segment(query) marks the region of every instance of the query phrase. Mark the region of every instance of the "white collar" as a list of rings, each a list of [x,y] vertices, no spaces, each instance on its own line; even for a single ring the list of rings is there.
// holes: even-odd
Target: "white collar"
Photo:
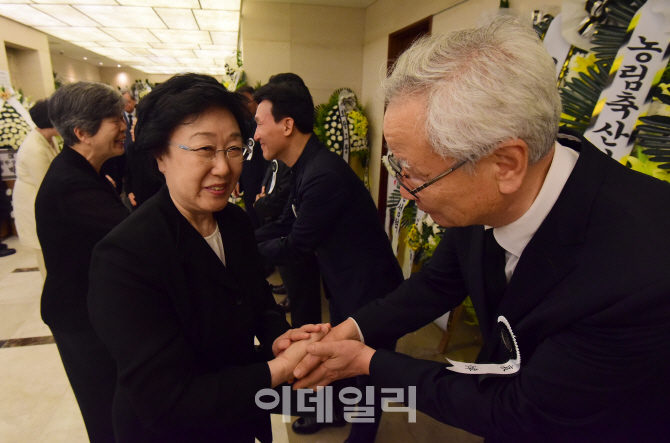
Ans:
[[[509,224],[494,229],[494,238],[507,252],[519,258],[525,248],[556,202],[578,159],[579,153],[556,142],[554,156],[546,177],[539,193],[529,209],[517,220]]]

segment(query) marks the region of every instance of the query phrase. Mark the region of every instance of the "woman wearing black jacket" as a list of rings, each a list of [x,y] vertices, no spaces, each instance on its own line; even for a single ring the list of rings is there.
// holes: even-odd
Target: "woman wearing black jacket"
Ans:
[[[291,341],[311,337],[305,330],[319,331],[318,325],[292,331],[275,303],[266,280],[250,222],[243,209],[226,203],[239,178],[248,138],[244,131],[245,109],[241,97],[228,91],[212,77],[193,74],[176,76],[158,86],[139,103],[135,148],[152,153],[167,185],[139,208],[95,247],[90,274],[89,306],[92,323],[119,367],[113,414],[116,437],[119,442],[236,442],[271,441],[270,414],[256,406],[256,395],[261,389],[274,387],[290,378],[294,367],[306,353],[307,339],[289,347]],[[259,348],[254,347],[254,336],[261,343]]]

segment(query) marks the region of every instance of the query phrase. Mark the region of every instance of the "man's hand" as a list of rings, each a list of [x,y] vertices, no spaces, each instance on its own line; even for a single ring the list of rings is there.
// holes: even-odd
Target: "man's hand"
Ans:
[[[116,183],[111,176],[107,175],[104,176],[110,181],[110,183],[115,187],[116,187]]]
[[[360,340],[359,333],[355,323],[352,319],[348,319],[339,325],[331,330],[329,334],[321,340],[325,343],[346,340]],[[306,376],[328,358],[326,357],[317,356],[310,353],[298,364],[294,372],[295,377],[299,379]]]
[[[314,370],[306,377],[293,384],[293,389],[298,389],[307,388],[315,390],[320,386],[325,386],[336,380],[352,377],[359,375],[369,374],[369,370],[370,362],[375,350],[355,340],[341,340],[343,341],[319,342],[311,343],[306,347],[309,354],[326,360],[321,365]]]
[[[307,334],[308,338],[304,340],[300,340],[292,343],[285,351],[280,353],[276,358],[268,362],[271,374],[271,378],[272,388],[286,381],[293,382],[293,371],[296,365],[304,358],[307,353],[307,346],[322,339],[329,331],[328,325],[320,325],[318,332]]]
[[[331,328],[330,324],[317,324],[319,325],[307,324],[298,329],[290,329],[276,339],[272,346],[273,355],[276,357],[290,347],[293,342],[310,339],[311,333],[323,331],[326,332]]]
[[[137,206],[136,200],[134,194],[131,192],[127,194],[129,200],[133,206]]]

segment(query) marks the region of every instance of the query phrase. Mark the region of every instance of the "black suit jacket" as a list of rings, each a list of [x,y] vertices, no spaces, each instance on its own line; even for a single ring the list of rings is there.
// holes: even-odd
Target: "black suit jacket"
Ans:
[[[667,438],[669,428],[670,298],[670,185],[621,166],[589,143],[572,135],[567,139],[561,136],[559,142],[581,153],[578,161],[556,203],[523,252],[497,312],[508,319],[520,347],[521,370],[512,377],[492,376],[486,378],[448,371],[445,364],[418,360],[381,350],[374,354],[370,369],[374,385],[388,387],[417,386],[417,408],[443,422],[486,437],[487,441],[653,441]],[[486,341],[479,360],[499,363],[505,354],[496,320],[489,317],[482,281],[483,226],[449,229],[427,266],[402,284],[397,291],[354,314],[366,340],[382,336],[398,337],[423,325],[456,306],[470,294]]]
[[[47,273],[41,300],[42,319],[50,327],[65,331],[75,331],[90,328],[86,303],[86,296],[88,289],[88,272],[92,250],[96,243],[128,216],[128,212],[108,180],[100,176],[84,157],[66,145],[60,154],[55,158],[47,172],[36,197],[35,211],[37,234],[43,251]]]
[[[346,317],[368,302],[378,297],[382,297],[399,285],[403,278],[402,273],[382,226],[374,203],[363,183],[342,158],[329,151],[312,135],[299,158],[292,168],[292,182],[289,200],[281,217],[276,221],[257,230],[256,236],[261,254],[268,263],[280,265],[298,263],[310,254],[316,252],[324,282],[340,315]]]
[[[163,188],[97,245],[92,256],[89,307],[93,326],[117,362],[119,375],[114,404],[114,421],[117,440],[127,442],[166,441],[201,442],[271,440],[270,415],[254,405],[257,391],[271,386],[271,375],[266,361],[272,358],[271,347],[274,339],[290,327],[276,304],[266,281],[248,218],[242,209],[231,204],[215,215],[222,237],[227,265],[225,267],[208,244],[174,206],[167,188]],[[260,342],[263,350],[257,351],[254,346],[254,335]]]
[[[262,226],[278,219],[283,212],[290,194],[291,184],[291,169],[284,163],[280,160],[273,160],[268,167],[261,186],[265,188],[265,196],[260,197],[254,204],[254,208],[258,217],[261,226]]]
[[[257,195],[261,193],[262,185],[263,180],[270,165],[270,161],[264,159],[260,143],[254,142],[252,149],[252,155],[250,160],[244,160],[242,172],[239,179],[240,189],[243,193],[243,199],[246,211],[252,222],[255,230],[262,225],[256,213],[254,205]],[[256,129],[256,122],[252,120],[248,122],[247,133],[253,135]]]

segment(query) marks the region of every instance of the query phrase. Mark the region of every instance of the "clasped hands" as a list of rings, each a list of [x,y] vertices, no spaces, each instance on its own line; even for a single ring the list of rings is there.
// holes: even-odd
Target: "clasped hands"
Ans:
[[[370,361],[375,350],[361,343],[358,329],[353,320],[349,319],[332,329],[330,324],[306,325],[298,329],[291,329],[276,339],[272,347],[275,359],[269,362],[272,375],[272,387],[289,380],[294,389],[308,388],[314,390],[321,386],[325,386],[336,380],[369,373]]]

